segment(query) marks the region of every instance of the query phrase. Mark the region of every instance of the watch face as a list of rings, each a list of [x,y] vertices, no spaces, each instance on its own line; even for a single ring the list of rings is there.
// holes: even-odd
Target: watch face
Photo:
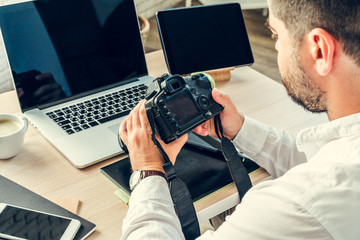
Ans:
[[[140,182],[141,178],[141,171],[139,170],[137,170],[133,172],[130,178],[129,183],[130,189],[133,190],[136,185]]]

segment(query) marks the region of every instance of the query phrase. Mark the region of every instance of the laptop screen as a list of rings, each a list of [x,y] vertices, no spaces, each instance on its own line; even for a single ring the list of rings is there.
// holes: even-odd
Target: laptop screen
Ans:
[[[114,0],[110,1],[98,0],[42,0],[44,1],[28,2],[0,7],[0,25],[11,69],[21,106],[23,111],[32,108],[43,105],[50,105],[122,84],[125,82],[134,81],[139,77],[147,74],[147,70],[136,11],[133,0]]]

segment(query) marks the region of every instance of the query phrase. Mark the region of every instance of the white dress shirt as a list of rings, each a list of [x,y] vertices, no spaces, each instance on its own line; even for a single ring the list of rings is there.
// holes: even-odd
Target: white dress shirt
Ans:
[[[355,114],[320,125],[305,129],[299,133],[296,139],[290,134],[267,126],[249,118],[245,118],[244,124],[239,133],[233,141],[238,148],[270,173],[275,179],[260,183],[249,190],[232,215],[227,217],[225,222],[221,225],[217,231],[207,231],[197,239],[272,239],[276,240],[285,239],[334,239],[349,240],[360,239],[360,114]],[[123,223],[123,239],[184,239],[179,221],[175,213],[166,181],[162,177],[154,176],[145,179],[136,187],[131,196],[127,215]]]

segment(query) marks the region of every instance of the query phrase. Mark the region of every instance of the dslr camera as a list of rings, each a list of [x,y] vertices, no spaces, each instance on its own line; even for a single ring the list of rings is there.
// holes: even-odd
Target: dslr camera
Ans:
[[[222,106],[214,101],[211,94],[212,90],[212,84],[213,80],[201,73],[185,78],[179,75],[170,75],[166,74],[160,77],[155,79],[149,87],[147,91],[145,106],[146,111],[149,121],[160,137],[163,142],[168,143],[180,137],[202,123],[208,120],[218,114],[223,110]]]

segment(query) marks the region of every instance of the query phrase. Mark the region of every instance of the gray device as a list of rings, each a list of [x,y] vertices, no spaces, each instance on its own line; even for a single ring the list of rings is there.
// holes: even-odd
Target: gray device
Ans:
[[[118,128],[121,122],[130,111],[144,96],[147,86],[155,79],[148,75],[137,15],[133,0],[114,1],[88,0],[75,1],[69,0],[24,2],[0,7],[0,24],[9,66],[21,108],[23,113],[45,138],[77,168],[83,168],[124,152],[117,143]]]

